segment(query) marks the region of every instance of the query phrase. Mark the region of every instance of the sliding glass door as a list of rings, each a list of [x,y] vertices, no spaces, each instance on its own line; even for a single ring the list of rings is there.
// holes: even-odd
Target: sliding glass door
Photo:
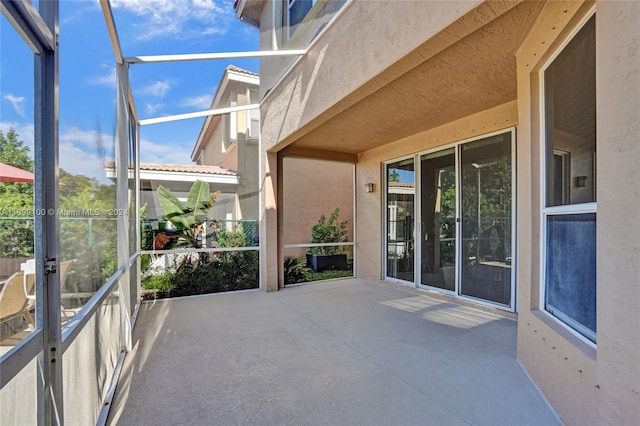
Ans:
[[[513,155],[514,130],[512,130],[470,141],[445,149],[386,164],[386,277],[473,299],[514,310],[514,293],[512,284],[513,238]],[[414,244],[414,228],[417,229],[417,244]]]
[[[386,218],[387,239],[386,244],[386,273],[387,277],[413,282],[414,278],[414,226],[415,214],[414,210],[415,188],[415,180],[414,159],[410,158],[386,165],[386,185],[387,189],[386,196],[387,211]]]
[[[456,244],[456,188],[455,147],[446,150],[420,156],[421,166],[421,247],[420,284],[455,292]]]
[[[462,236],[461,243],[460,294],[512,307],[511,271],[512,263],[512,144],[511,133],[504,133],[460,145],[461,207],[461,226]]]

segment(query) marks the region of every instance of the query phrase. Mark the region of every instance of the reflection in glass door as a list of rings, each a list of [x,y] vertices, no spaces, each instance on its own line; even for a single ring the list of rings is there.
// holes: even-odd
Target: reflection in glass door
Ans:
[[[421,273],[421,284],[439,288],[450,291],[455,291],[456,246],[456,190],[455,149],[452,148],[435,153],[422,155],[420,168],[421,178],[421,261],[420,269]]]
[[[410,158],[386,165],[386,191],[387,208],[386,221],[387,239],[386,248],[387,262],[386,275],[389,277],[414,282],[414,224],[415,216],[414,212],[415,184],[414,159]]]
[[[512,133],[508,132],[460,145],[461,215],[461,241],[460,294],[505,305],[512,306],[511,282],[512,252]]]

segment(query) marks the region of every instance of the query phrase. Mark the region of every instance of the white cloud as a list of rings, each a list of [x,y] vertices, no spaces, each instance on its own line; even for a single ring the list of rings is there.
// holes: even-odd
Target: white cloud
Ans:
[[[212,95],[205,94],[203,95],[185,98],[180,102],[180,106],[185,107],[191,107],[200,109],[204,110],[209,108],[211,104],[212,99]]]
[[[140,142],[140,152],[141,162],[150,163],[173,164],[194,164],[190,157],[193,143],[191,142],[187,143],[173,142],[165,144],[156,143],[148,140],[142,139]]]
[[[60,16],[60,26],[66,26],[72,22],[86,19],[86,13],[94,13],[96,12],[101,13],[100,5],[98,0],[90,2],[89,1],[77,2],[75,3],[73,8],[63,8],[62,12]]]
[[[104,169],[104,162],[111,161],[114,156],[114,135],[99,131],[82,129],[76,126],[72,126],[60,132],[59,140],[59,157],[60,167],[72,174],[80,174],[98,179],[102,183],[108,183]]]
[[[60,132],[59,141],[59,166],[71,174],[81,174],[98,179],[102,183],[108,183],[104,170],[104,162],[113,158],[113,135],[92,130],[85,130],[75,126]],[[25,146],[29,147],[31,156],[33,159],[34,135],[34,125],[29,123],[5,122],[0,122],[0,129],[5,135],[10,129],[14,129],[18,135],[18,139],[23,141]]]
[[[25,97],[21,97],[15,96],[11,94],[7,94],[3,97],[10,102],[13,108],[19,116],[24,118],[25,114],[24,111],[24,103],[26,99]]]
[[[104,165],[105,161],[109,161],[109,159],[104,157],[97,152],[88,152],[71,143],[61,143],[59,149],[59,161],[60,167],[69,173],[75,175],[80,174],[86,176],[95,178],[102,183],[112,183],[106,176]]]
[[[166,94],[170,90],[171,84],[168,80],[164,80],[160,81],[157,81],[141,89],[141,93],[153,96],[162,99]]]
[[[96,84],[106,86],[111,88],[115,88],[117,80],[116,79],[116,72],[115,67],[111,67],[105,74],[92,78],[90,81],[91,84]]]
[[[135,37],[139,40],[147,40],[177,35],[181,38],[185,39],[201,37],[203,33],[207,34],[224,33],[230,20],[234,19],[233,0],[187,0],[183,1],[169,0],[112,0],[111,5],[114,10],[120,9],[133,14],[138,18],[135,25]]]
[[[87,147],[95,147],[96,152],[104,152],[108,157],[113,155],[115,139],[113,134],[106,133],[94,130],[86,130],[73,126],[66,129],[59,134],[60,143],[67,143]]]
[[[145,107],[145,111],[147,116],[152,116],[164,106],[165,105],[161,103],[157,103],[155,104],[146,104]]]

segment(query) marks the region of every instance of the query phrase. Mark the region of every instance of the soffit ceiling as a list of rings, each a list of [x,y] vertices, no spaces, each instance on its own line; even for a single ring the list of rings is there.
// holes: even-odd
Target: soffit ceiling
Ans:
[[[516,63],[515,54],[545,2],[523,2],[498,18],[422,63],[303,136],[292,144],[296,147],[352,153],[359,153],[505,103],[516,99]]]

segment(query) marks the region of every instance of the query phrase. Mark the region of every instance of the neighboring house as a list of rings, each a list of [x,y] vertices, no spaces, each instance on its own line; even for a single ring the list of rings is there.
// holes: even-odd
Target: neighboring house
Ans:
[[[190,188],[195,180],[200,180],[209,183],[212,192],[220,190],[222,194],[217,199],[214,207],[209,216],[214,219],[224,220],[236,210],[236,194],[239,184],[239,178],[235,171],[216,166],[191,164],[189,165],[140,163],[140,206],[146,206],[146,215],[148,219],[154,221],[165,216],[158,200],[157,189],[161,185],[168,189],[181,201],[186,201]],[[115,179],[115,172],[114,163],[110,162],[105,167],[108,178]]]
[[[191,155],[192,161],[202,165],[213,165],[236,171],[238,179],[236,209],[225,212],[227,219],[259,219],[258,198],[259,109],[206,117]],[[353,224],[353,165],[297,158],[288,158],[287,175],[283,181],[289,195],[283,201],[288,213],[284,219],[287,226],[283,231],[285,243],[296,244],[310,243],[311,228],[318,220],[321,214],[329,214],[338,206],[341,210],[341,220],[347,219]],[[260,76],[232,65],[227,67],[219,83],[210,108],[214,109],[259,103]],[[328,185],[317,186],[313,183],[319,175],[331,180]],[[288,250],[287,255],[300,256],[307,250]]]
[[[298,57],[262,57],[261,62],[261,141],[259,153],[261,192],[261,288],[270,291],[282,288],[286,205],[289,156],[336,161],[355,167],[356,275],[436,291],[483,307],[518,313],[517,356],[566,424],[634,424],[640,416],[640,225],[639,216],[640,146],[638,137],[640,117],[640,2],[486,1],[481,2],[320,0],[237,0],[236,7],[239,19],[260,29],[260,47],[265,50],[303,49],[307,53]],[[402,201],[403,229],[410,231],[398,245],[399,197]],[[414,186],[414,191],[401,191],[396,182]],[[321,186],[325,176],[318,173],[313,183]]]
[[[253,109],[246,111],[234,112],[221,115],[210,116],[205,119],[191,155],[192,160],[199,165],[217,166],[225,169],[234,170],[238,179],[238,185],[235,192],[235,207],[231,210],[225,211],[226,219],[231,220],[247,219],[258,220],[258,154],[259,132],[259,109]],[[210,107],[212,109],[254,104],[259,103],[259,76],[252,72],[230,65],[226,69],[218,86]]]

